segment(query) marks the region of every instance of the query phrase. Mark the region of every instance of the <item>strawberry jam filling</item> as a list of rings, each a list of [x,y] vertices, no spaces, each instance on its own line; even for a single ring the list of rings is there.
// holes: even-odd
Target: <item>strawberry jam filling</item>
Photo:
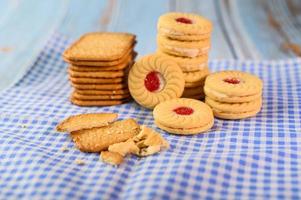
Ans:
[[[184,17],[181,17],[174,19],[178,22],[186,24],[192,24],[193,23],[192,20],[189,19]]]
[[[151,92],[154,92],[159,90],[160,88],[160,79],[159,77],[160,73],[155,71],[151,71],[153,72],[148,73],[145,78],[144,80],[144,84],[147,90]]]
[[[240,80],[236,78],[227,78],[223,80],[225,82],[231,84],[239,84],[240,82]]]
[[[173,110],[174,112],[180,115],[191,115],[194,111],[192,108],[183,106],[181,107],[179,107]]]

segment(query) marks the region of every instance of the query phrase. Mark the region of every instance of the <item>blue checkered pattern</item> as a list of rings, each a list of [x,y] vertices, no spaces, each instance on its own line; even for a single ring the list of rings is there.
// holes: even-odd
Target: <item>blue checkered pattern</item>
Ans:
[[[263,110],[255,117],[243,120],[216,120],[213,129],[205,134],[183,137],[170,135],[156,128],[154,124],[151,112],[133,103],[109,107],[82,108],[72,105],[68,100],[71,89],[68,83],[66,72],[67,65],[61,60],[61,53],[70,41],[58,34],[54,34],[22,80],[0,94],[0,199],[189,199],[301,199],[301,59],[274,62],[262,61],[211,61],[210,66],[213,71],[228,69],[237,69],[254,73],[264,79]],[[131,156],[118,168],[99,162],[99,154],[86,154],[77,150],[67,134],[57,133],[54,128],[56,124],[70,114],[97,112],[118,112],[121,118],[135,117],[141,124],[145,124],[157,130],[171,143],[170,149],[159,154],[141,159]],[[85,165],[77,165],[75,159],[84,159]],[[62,152],[61,147],[67,147],[68,151]]]

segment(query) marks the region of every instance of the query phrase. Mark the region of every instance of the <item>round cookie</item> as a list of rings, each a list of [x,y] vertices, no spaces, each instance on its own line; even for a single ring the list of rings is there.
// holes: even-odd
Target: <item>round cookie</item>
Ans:
[[[207,96],[211,99],[215,100],[216,101],[228,103],[239,103],[252,101],[256,99],[261,98],[262,94],[262,92],[259,93],[254,95],[242,96],[229,96],[222,93],[217,92],[205,86],[204,87],[204,91],[206,95]]]
[[[158,30],[158,34],[159,34],[166,37],[176,40],[185,41],[197,41],[201,40],[210,39],[211,37],[211,33],[209,33],[198,35],[194,35],[186,34],[174,31],[169,29],[161,28]]]
[[[202,70],[208,67],[208,54],[205,54],[192,58],[183,57],[171,55],[162,51],[159,48],[156,53],[159,55],[162,55],[174,60],[179,65],[183,72],[190,72]]]
[[[262,107],[259,107],[251,111],[237,113],[225,112],[215,109],[213,109],[214,116],[218,118],[225,119],[241,119],[248,118],[254,116],[259,112],[260,112],[261,108]]]
[[[210,46],[210,41],[209,39],[205,40],[195,41],[185,41],[173,40],[159,35],[157,38],[157,43],[158,47],[160,50],[169,54],[178,56],[194,58],[204,54],[208,54],[211,44]]]
[[[161,129],[166,131],[170,133],[182,135],[189,135],[198,134],[204,132],[208,130],[213,126],[214,122],[214,120],[212,121],[206,125],[202,127],[186,129],[180,129],[168,127],[163,125],[159,122],[155,121],[155,125],[159,127]]]
[[[245,96],[257,94],[261,92],[262,90],[262,82],[259,78],[254,75],[250,74],[246,72],[236,71],[232,70],[234,71],[223,71],[214,73],[208,76],[206,80],[206,86],[218,92],[220,92],[230,96]]]
[[[209,75],[206,79],[204,88],[205,94],[215,100],[223,102],[245,102],[244,96],[248,99],[253,100],[260,94],[261,94],[263,85],[261,80],[257,77],[251,74],[245,72],[237,71],[223,71],[221,72],[217,72]],[[235,98],[235,101],[232,100]]]
[[[208,20],[198,15],[190,13],[171,12],[163,15],[159,17],[157,28],[159,32],[171,38],[177,39],[181,39],[181,35],[182,36],[185,37],[189,36],[191,37],[187,37],[191,40],[199,40],[199,38],[210,38],[208,37],[212,30],[212,23]],[[186,40],[188,38],[182,38],[182,39]]]
[[[202,132],[207,130],[211,128],[214,120],[212,111],[210,107],[204,103],[200,101],[192,99],[184,98],[177,98],[179,99],[174,99],[162,102],[156,106],[153,112],[154,119],[156,124],[161,128],[171,133],[178,134],[194,134]]]
[[[184,78],[186,82],[197,82],[202,81],[204,82],[206,78],[210,73],[210,71],[208,67],[207,67],[202,70],[197,71],[193,72],[185,72],[184,74]]]
[[[182,95],[184,88],[184,79],[183,74],[180,68],[177,63],[172,60],[162,56],[156,55],[151,55],[145,56],[140,59],[134,64],[129,73],[128,82],[128,86],[131,94],[134,99],[141,105],[147,108],[153,108],[159,103],[163,101],[179,97]]]
[[[225,112],[234,113],[248,112],[256,110],[261,107],[262,103],[262,99],[260,98],[257,99],[249,102],[237,103],[226,103],[215,101],[211,99],[208,97],[205,98],[205,103],[207,104],[213,109],[220,110],[218,111]]]

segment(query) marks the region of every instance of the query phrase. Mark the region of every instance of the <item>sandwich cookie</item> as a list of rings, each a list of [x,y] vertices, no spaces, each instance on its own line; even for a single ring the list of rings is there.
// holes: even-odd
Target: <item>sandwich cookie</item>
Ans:
[[[161,103],[156,106],[153,112],[155,123],[158,127],[170,133],[177,134],[188,135],[192,134],[196,134],[207,131],[213,126],[214,122],[213,112],[209,106],[202,102],[197,100],[184,98],[174,99],[165,101]]]
[[[184,88],[184,79],[183,74],[180,68],[177,63],[172,60],[165,57],[161,56],[155,54],[146,56],[140,59],[134,64],[129,73],[128,84],[131,95],[135,100],[136,102],[145,107],[151,109],[155,107],[158,103],[171,99],[180,97],[182,95]]]

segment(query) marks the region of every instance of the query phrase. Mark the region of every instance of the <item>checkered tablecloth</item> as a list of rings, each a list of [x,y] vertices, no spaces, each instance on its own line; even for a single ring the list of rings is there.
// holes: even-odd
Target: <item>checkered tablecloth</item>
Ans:
[[[58,34],[54,34],[25,76],[14,86],[0,93],[0,199],[259,199],[301,199],[301,59],[281,61],[210,61],[210,67],[212,71],[227,69],[238,69],[256,74],[264,80],[263,107],[261,112],[255,117],[243,120],[216,120],[213,129],[208,133],[185,137],[170,135],[156,128],[150,111],[139,106],[133,102],[119,106],[90,108],[73,106],[68,99],[71,89],[67,79],[66,65],[61,58],[61,53],[70,41]],[[99,155],[83,153],[76,149],[68,134],[57,133],[54,128],[59,121],[70,115],[87,112],[118,112],[120,118],[136,118],[140,124],[145,124],[157,130],[170,142],[171,146],[167,151],[141,159],[131,156],[118,168],[99,162]],[[85,165],[75,164],[77,159],[83,160]],[[68,151],[61,150],[66,147]]]

